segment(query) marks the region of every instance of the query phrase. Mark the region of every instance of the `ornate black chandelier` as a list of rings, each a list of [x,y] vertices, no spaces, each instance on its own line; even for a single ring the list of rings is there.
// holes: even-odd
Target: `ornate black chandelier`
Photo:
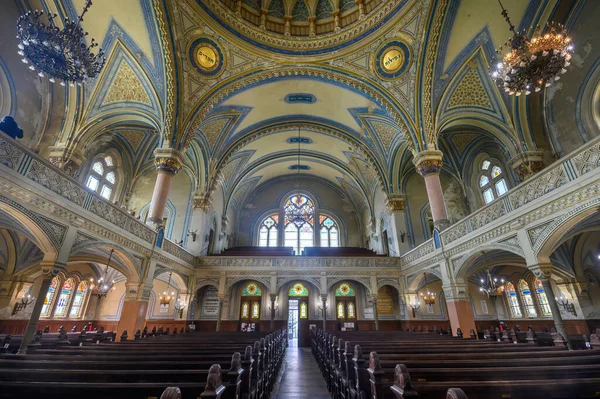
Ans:
[[[479,289],[481,293],[482,292],[486,293],[488,297],[494,300],[502,295],[504,289],[504,285],[505,281],[502,277],[499,281],[497,277],[492,277],[491,273],[488,267],[485,252],[481,251],[484,258],[484,262],[486,269],[486,278],[481,278],[480,281],[481,285]]]
[[[297,163],[296,167],[297,173],[297,182],[298,192],[296,196],[292,198],[293,205],[288,210],[286,215],[288,219],[297,225],[300,226],[310,222],[313,216],[312,208],[304,206],[306,200],[300,193],[300,172],[301,166],[300,161],[301,151],[300,153],[301,137],[301,131],[299,126],[298,131],[298,144]]]
[[[37,68],[39,77],[49,76],[49,81],[53,83],[58,79],[63,87],[68,83],[71,87],[76,84],[80,85],[90,78],[95,78],[100,72],[107,61],[101,48],[96,55],[91,51],[98,45],[93,38],[88,46],[84,38],[89,34],[82,29],[81,24],[84,16],[92,4],[92,0],[87,0],[81,15],[74,22],[66,18],[63,29],[59,29],[54,22],[57,14],[48,15],[48,24],[41,21],[44,11],[30,11],[19,17],[17,24],[18,53],[22,57],[22,63],[29,64],[29,68],[34,72]]]
[[[525,31],[517,32],[500,0],[498,1],[502,9],[502,14],[514,35],[504,45],[510,47],[510,52],[504,55],[502,60],[492,67],[491,76],[497,85],[510,95],[518,96],[522,94],[528,95],[532,92],[539,92],[542,88],[550,86],[554,82],[560,80],[560,75],[566,73],[572,53],[574,48],[564,26],[558,23],[547,23],[548,31],[544,34],[539,33],[541,28],[537,27],[532,37],[528,37]],[[502,46],[496,50],[496,54],[502,54]]]
[[[91,294],[99,299],[107,296],[110,291],[115,289],[114,285],[116,281],[112,280],[110,283],[107,278],[111,260],[115,249],[111,249],[109,257],[105,271],[103,276],[98,280],[97,284],[94,284],[94,280],[90,278],[91,284]]]

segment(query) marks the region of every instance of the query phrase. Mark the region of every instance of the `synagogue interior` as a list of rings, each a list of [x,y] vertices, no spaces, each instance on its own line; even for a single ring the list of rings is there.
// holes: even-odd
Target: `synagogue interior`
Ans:
[[[0,31],[0,398],[26,397],[157,398],[289,399],[474,398],[580,398],[600,396],[600,0],[62,0],[1,0]]]

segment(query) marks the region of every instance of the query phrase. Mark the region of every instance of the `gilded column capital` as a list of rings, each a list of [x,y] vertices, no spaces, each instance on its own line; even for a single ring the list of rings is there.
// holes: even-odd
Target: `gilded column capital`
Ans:
[[[544,168],[543,157],[543,152],[539,151],[530,151],[521,153],[509,161],[511,166],[516,173],[520,181],[522,182],[528,179]]]
[[[199,209],[206,212],[207,211],[211,208],[212,202],[211,198],[213,193],[211,190],[211,192],[204,190],[205,191],[198,192],[194,195],[193,199],[194,203],[194,209]]]
[[[168,148],[159,148],[154,151],[154,164],[157,171],[161,171],[173,174],[177,174],[181,168],[183,163],[183,158],[182,154],[178,151],[174,149]]]
[[[425,150],[414,155],[413,162],[415,166],[418,173],[424,177],[430,175],[435,174],[439,174],[443,165],[443,153],[438,150]]]
[[[389,194],[386,199],[386,205],[388,209],[391,213],[395,213],[404,212],[405,206],[406,196],[403,194]]]

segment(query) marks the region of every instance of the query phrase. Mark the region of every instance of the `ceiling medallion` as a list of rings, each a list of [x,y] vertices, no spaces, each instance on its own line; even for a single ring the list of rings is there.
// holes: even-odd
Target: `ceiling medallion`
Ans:
[[[84,16],[92,5],[92,0],[87,0],[80,16],[75,21],[65,18],[64,26],[61,30],[53,21],[59,16],[55,14],[48,14],[48,23],[41,21],[44,11],[30,11],[19,17],[17,24],[18,53],[22,58],[23,64],[30,64],[28,68],[34,72],[37,68],[39,77],[48,76],[51,83],[59,79],[62,86],[68,84],[72,87],[76,84],[80,85],[88,79],[96,77],[104,67],[106,59],[101,48],[96,55],[92,51],[99,44],[92,38],[89,45],[85,42],[87,34],[80,25]]]
[[[374,59],[375,63],[374,67],[378,75],[382,78],[388,80],[396,79],[405,73],[410,64],[411,58],[411,54],[409,46],[403,42],[398,40],[393,40],[383,44],[377,51]]]
[[[223,52],[219,45],[216,42],[209,38],[202,37],[194,40],[189,47],[189,55],[190,61],[196,70],[202,75],[210,77],[216,77],[223,71],[224,59]]]
[[[550,86],[554,82],[560,80],[560,75],[566,73],[574,48],[564,26],[558,23],[548,23],[546,34],[541,34],[538,26],[532,37],[528,37],[525,31],[517,32],[500,0],[498,0],[502,9],[502,14],[514,34],[505,45],[510,46],[510,52],[504,55],[502,61],[495,65],[496,69],[491,72],[491,77],[499,87],[509,94],[518,96],[522,94],[528,95],[532,92],[539,92],[542,88]],[[496,50],[497,55],[502,53],[502,46]]]

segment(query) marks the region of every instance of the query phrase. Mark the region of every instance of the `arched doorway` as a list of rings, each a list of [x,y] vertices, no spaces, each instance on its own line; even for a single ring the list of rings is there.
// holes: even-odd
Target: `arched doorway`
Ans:
[[[260,320],[262,290],[256,282],[251,282],[243,287],[241,294],[240,317],[240,331],[247,332],[254,332],[259,330]]]
[[[309,311],[309,290],[304,284],[297,282],[291,286],[288,292],[288,338],[289,336],[291,346],[310,346],[308,315]]]
[[[349,283],[342,283],[335,289],[336,305],[336,317],[338,328],[338,330],[345,331],[356,331],[356,320],[357,316],[356,303],[356,296],[354,288]]]

